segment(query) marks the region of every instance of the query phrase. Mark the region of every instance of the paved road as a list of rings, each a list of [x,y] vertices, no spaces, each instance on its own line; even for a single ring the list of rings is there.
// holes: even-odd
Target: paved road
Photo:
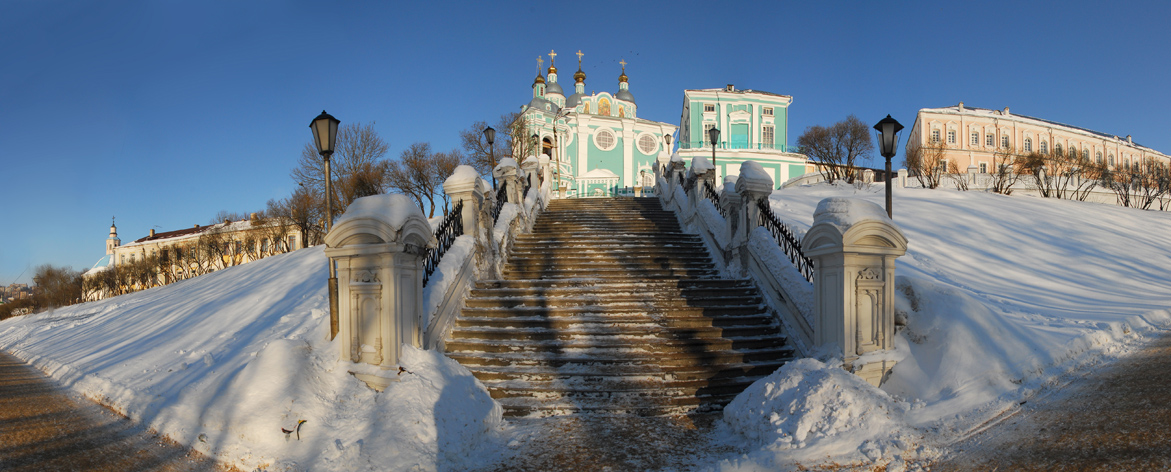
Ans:
[[[961,452],[934,467],[935,471],[966,470],[992,471],[1069,470],[1140,471],[1171,470],[1171,335],[1164,335],[1139,351],[1068,385],[1065,390],[1026,405],[1020,412],[982,434],[956,446]]]
[[[83,470],[106,471],[206,471],[223,470],[212,460],[167,441],[142,427],[65,389],[36,369],[0,350],[0,471],[72,471]]]

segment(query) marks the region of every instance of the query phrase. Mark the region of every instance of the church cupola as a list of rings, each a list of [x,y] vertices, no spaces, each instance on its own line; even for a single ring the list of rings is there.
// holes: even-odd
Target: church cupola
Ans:
[[[557,69],[555,65],[555,58],[557,55],[552,49],[549,54],[551,64],[548,70],[548,78],[545,92],[547,98],[560,106],[563,105],[564,92],[558,82],[557,73]]]
[[[541,69],[542,58],[538,56],[537,60],[538,64],[537,69],[537,74],[534,80],[533,87],[533,94],[534,98],[543,97],[545,93],[545,79],[542,74]]]
[[[585,55],[579,50],[577,53],[579,65],[578,69],[574,74],[575,86],[574,84],[575,93],[566,99],[565,106],[571,108],[579,106],[585,96],[584,91],[584,83],[586,75],[581,69],[582,57]]]
[[[625,67],[626,63],[624,60],[619,63],[622,65],[622,71],[619,77],[619,90],[615,95],[615,99],[623,100],[631,103],[635,103],[633,95],[629,91],[628,78],[625,72]]]

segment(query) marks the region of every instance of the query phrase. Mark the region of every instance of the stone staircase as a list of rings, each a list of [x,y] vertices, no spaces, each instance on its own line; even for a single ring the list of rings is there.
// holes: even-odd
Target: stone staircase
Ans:
[[[647,416],[718,410],[754,381],[774,371],[792,357],[794,352],[750,281],[721,279],[700,237],[683,233],[674,214],[664,210],[656,198],[555,199],[535,223],[533,232],[517,237],[502,280],[482,281],[472,290],[446,344],[447,355],[470,369],[504,407],[505,416],[546,416],[572,414],[625,414]]]

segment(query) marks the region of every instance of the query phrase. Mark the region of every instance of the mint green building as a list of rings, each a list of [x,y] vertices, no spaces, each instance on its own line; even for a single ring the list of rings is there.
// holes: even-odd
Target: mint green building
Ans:
[[[586,75],[581,69],[582,52],[577,52],[579,67],[575,73],[572,93],[567,96],[559,83],[555,63],[556,53],[551,50],[547,81],[539,69],[532,86],[532,100],[521,109],[528,135],[537,135],[543,152],[556,163],[560,183],[571,197],[609,196],[633,193],[634,187],[654,187],[653,169],[656,162],[663,163],[669,161],[670,151],[666,137],[675,135],[675,125],[638,118],[637,102],[631,92],[623,60],[616,93],[604,92],[585,94]]]
[[[726,175],[738,175],[740,166],[746,159],[760,163],[773,179],[777,189],[787,180],[804,175],[807,171],[808,158],[787,145],[788,139],[788,108],[792,101],[791,96],[753,90],[738,90],[730,83],[725,88],[686,90],[678,135],[678,154],[690,165],[691,157],[702,156],[712,159],[712,147],[708,132],[712,127],[720,130],[719,140],[715,146],[716,170],[718,183]]]

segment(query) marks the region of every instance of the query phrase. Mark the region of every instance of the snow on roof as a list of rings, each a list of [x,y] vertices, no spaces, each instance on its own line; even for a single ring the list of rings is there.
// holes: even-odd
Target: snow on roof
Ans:
[[[919,111],[948,114],[960,114],[993,117],[1004,119],[1015,119],[1021,122],[1030,123],[1040,126],[1055,126],[1091,134],[1101,138],[1117,141],[1136,148],[1140,148],[1154,153],[1163,154],[1162,152],[1150,148],[1114,135],[1050,120],[998,110],[975,107],[964,105],[962,111],[959,104],[953,106],[937,108],[924,108]]]

